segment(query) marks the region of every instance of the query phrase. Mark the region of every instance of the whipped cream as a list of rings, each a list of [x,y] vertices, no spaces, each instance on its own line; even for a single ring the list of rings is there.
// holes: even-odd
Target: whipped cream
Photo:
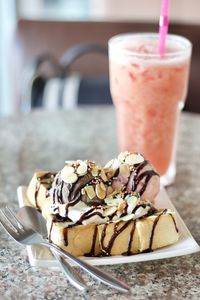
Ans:
[[[64,218],[66,217],[71,220],[74,224],[82,224],[84,225],[93,223],[98,224],[104,224],[108,222],[112,222],[127,221],[131,219],[135,219],[140,218],[148,214],[153,207],[150,203],[145,201],[141,201],[139,195],[135,193],[130,193],[126,195],[119,193],[113,198],[106,198],[103,205],[95,206],[88,206],[85,202],[80,201],[74,205],[67,204],[63,204],[56,207],[55,204],[52,208],[52,214],[58,214]]]

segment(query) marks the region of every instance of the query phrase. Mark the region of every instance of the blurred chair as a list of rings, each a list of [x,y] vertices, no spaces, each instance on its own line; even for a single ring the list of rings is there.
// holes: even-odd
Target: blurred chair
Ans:
[[[76,45],[84,43],[90,43],[105,47],[109,38],[114,35],[125,32],[155,32],[159,29],[157,24],[144,23],[114,22],[98,22],[78,21],[80,22],[68,21],[64,22],[58,21],[43,21],[21,20],[18,23],[15,44],[15,61],[17,61],[16,80],[16,89],[21,95],[22,87],[25,83],[22,77],[23,72],[27,65],[32,61],[43,53],[51,53],[58,62],[65,51]],[[200,113],[200,89],[198,80],[200,65],[200,25],[170,24],[169,32],[172,33],[182,35],[190,39],[193,44],[193,50],[189,88],[189,91],[186,103],[185,110]],[[92,76],[96,75],[108,77],[108,63],[104,56],[97,53],[90,53],[89,55],[85,55],[84,58],[78,59],[73,63],[73,71],[77,72],[83,76]]]
[[[37,57],[29,68],[29,72],[25,72],[25,76],[24,85],[22,89],[21,110],[25,112],[35,108],[41,107],[47,110],[52,110],[59,107],[65,108],[69,108],[85,104],[111,104],[112,102],[109,90],[109,85],[108,76],[104,75],[82,76],[81,72],[72,72],[73,64],[82,57],[83,59],[92,53],[97,53],[104,56],[107,62],[108,58],[107,47],[103,47],[95,44],[82,43],[67,50],[59,61],[52,54],[44,54]]]

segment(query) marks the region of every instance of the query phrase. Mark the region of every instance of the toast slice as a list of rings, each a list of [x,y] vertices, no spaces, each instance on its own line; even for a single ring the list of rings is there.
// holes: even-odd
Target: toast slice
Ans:
[[[35,172],[28,186],[27,191],[27,196],[29,201],[32,206],[40,210],[44,216],[45,217],[49,212],[52,204],[52,200],[49,192],[52,186],[52,184],[56,175],[56,173],[43,171],[38,171],[40,172]]]
[[[49,236],[49,240],[70,253],[77,256],[87,255],[92,256],[96,256],[100,255],[104,256],[123,255],[130,255],[145,252],[149,252],[172,244],[178,241],[179,235],[176,223],[176,213],[169,210],[161,210],[149,216],[138,219],[125,221],[113,222],[98,225],[94,223],[85,225],[75,225],[69,222],[69,221],[55,220],[55,216],[49,215],[47,219],[47,225]]]

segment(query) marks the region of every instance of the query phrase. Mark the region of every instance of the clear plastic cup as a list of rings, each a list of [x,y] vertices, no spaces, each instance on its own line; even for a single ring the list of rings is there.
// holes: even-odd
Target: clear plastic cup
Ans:
[[[171,34],[167,35],[166,52],[162,57],[157,51],[159,34],[149,33],[131,33],[129,34],[123,34],[112,37],[109,41],[109,59],[110,81],[110,87],[112,98],[116,108],[117,118],[117,131],[119,147],[119,151],[130,151],[143,153],[146,158],[151,161],[154,166],[161,175],[161,180],[164,185],[169,185],[174,181],[176,170],[176,154],[177,136],[180,113],[184,105],[187,93],[192,45],[190,41],[183,37]]]

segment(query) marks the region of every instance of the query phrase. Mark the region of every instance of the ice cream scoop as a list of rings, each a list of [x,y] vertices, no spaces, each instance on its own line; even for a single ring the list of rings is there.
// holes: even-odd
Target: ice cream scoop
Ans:
[[[147,159],[146,161],[142,154],[135,153],[131,153],[127,151],[119,154],[118,158],[112,160],[106,164],[105,169],[106,175],[107,173],[108,178],[112,180],[112,188],[119,191],[125,189],[129,192],[132,191],[136,192],[140,195],[142,200],[147,200],[153,202],[160,189],[160,179],[159,175]]]
[[[68,162],[64,168],[58,173],[53,183],[51,193],[53,200],[54,205],[66,204],[72,206],[76,204],[77,202],[82,201],[89,205],[98,205],[102,204],[103,200],[107,194],[107,186],[108,180],[103,169],[95,163],[89,160],[81,161],[80,160],[73,162]]]
[[[155,198],[159,192],[160,188],[160,178],[158,174],[153,168],[149,161],[145,160],[145,161],[138,166],[137,166],[135,170],[131,172],[127,186],[127,191],[135,191],[139,193],[141,197],[141,199],[146,199],[152,202],[154,202]]]

